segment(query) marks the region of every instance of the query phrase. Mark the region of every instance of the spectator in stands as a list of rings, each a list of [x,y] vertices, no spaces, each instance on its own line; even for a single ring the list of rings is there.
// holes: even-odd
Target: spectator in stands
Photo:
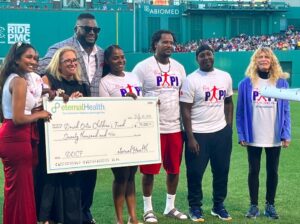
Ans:
[[[32,89],[28,77],[28,73],[33,72],[35,68],[36,60],[36,50],[29,44],[18,42],[11,47],[2,67],[0,73],[0,110],[2,125],[0,129],[0,154],[4,167],[5,176],[4,195],[3,218],[3,224],[33,224],[37,222],[36,217],[36,211],[34,195],[33,170],[32,125],[39,119],[50,120],[51,114],[44,110],[38,111],[34,113],[32,111],[36,104],[36,100],[34,95],[35,89]]]
[[[269,36],[265,35],[259,36],[249,36],[242,34],[236,37],[230,39],[222,38],[213,38],[205,39],[197,41],[191,41],[186,44],[180,44],[180,43],[175,46],[175,52],[193,52],[197,48],[199,44],[207,44],[211,46],[216,52],[221,51],[219,52],[238,51],[251,51],[255,50],[260,47],[269,47],[273,50],[293,50],[298,49],[297,46],[300,41],[300,33],[292,29],[288,29],[284,34],[274,34]]]
[[[224,221],[233,220],[223,205],[227,195],[227,188],[231,154],[232,148],[232,130],[233,108],[232,95],[233,93],[231,76],[226,72],[214,68],[214,56],[213,49],[207,45],[201,45],[196,52],[196,59],[199,65],[199,69],[187,76],[181,88],[180,99],[181,113],[185,131],[185,155],[187,175],[189,214],[192,221],[199,222],[204,222],[203,210],[202,209],[203,202],[202,179],[208,163],[210,163],[213,179],[213,207],[211,211],[212,215],[217,217]]]
[[[165,216],[174,218],[180,220],[186,220],[187,216],[178,210],[175,206],[175,199],[179,178],[181,159],[182,159],[183,143],[181,128],[179,101],[179,90],[186,75],[185,71],[182,65],[170,57],[174,49],[175,36],[172,32],[165,30],[159,30],[153,34],[151,45],[154,55],[138,63],[135,67],[132,72],[137,75],[142,83],[144,96],[157,96],[160,101],[159,109],[160,119],[160,125],[161,151],[162,164],[157,164],[145,165],[140,166],[140,169],[143,174],[142,184],[144,207],[144,221],[148,223],[157,223],[158,221],[153,210],[152,201],[152,195],[154,183],[154,175],[159,174],[161,166],[163,163],[163,166],[167,173],[166,185],[167,185],[166,205],[163,213]]]
[[[61,42],[57,43],[50,47],[44,58],[41,59],[39,65],[39,74],[45,74],[45,69],[55,52],[60,48],[66,46],[71,46],[76,49],[78,56],[78,62],[81,68],[81,80],[89,86],[91,92],[91,96],[99,96],[99,85],[102,74],[103,64],[103,50],[98,46],[96,44],[100,30],[100,27],[98,27],[97,22],[95,18],[92,14],[88,13],[83,13],[78,16],[74,29],[75,33],[72,37]],[[96,183],[97,170],[92,170],[88,171],[82,172],[82,195],[83,223],[88,224],[95,223],[91,213],[90,208],[92,204],[94,190]]]
[[[250,207],[246,215],[249,218],[255,218],[260,215],[258,205],[259,177],[262,149],[265,148],[266,158],[266,169],[267,173],[266,190],[266,201],[264,214],[268,217],[274,219],[280,218],[275,209],[275,198],[278,181],[278,168],[281,149],[281,146],[285,148],[289,146],[291,135],[291,128],[289,102],[285,100],[270,98],[266,98],[260,95],[260,89],[266,86],[281,88],[287,88],[288,84],[286,80],[288,74],[283,72],[278,60],[270,48],[260,48],[254,52],[246,72],[247,77],[242,80],[239,84],[238,91],[238,96],[236,118],[236,123],[238,135],[238,140],[240,145],[247,148],[249,168],[248,179],[248,183],[250,198]]]

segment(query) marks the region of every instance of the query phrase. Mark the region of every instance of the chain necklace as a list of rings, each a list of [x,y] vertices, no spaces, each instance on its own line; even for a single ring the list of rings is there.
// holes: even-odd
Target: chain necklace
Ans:
[[[165,72],[165,71],[162,70],[156,57],[154,56],[159,69],[161,73],[161,75],[165,74],[166,73],[168,74],[170,72],[171,64],[170,66],[170,61],[168,58],[168,71]]]

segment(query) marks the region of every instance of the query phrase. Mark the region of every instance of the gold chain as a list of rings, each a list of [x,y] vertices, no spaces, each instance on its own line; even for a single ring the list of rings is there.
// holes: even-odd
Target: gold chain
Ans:
[[[164,73],[169,73],[170,71],[170,67],[171,67],[169,58],[168,61],[168,66],[169,64],[168,70],[169,71],[165,72],[162,70],[156,57],[155,58],[156,62],[161,73],[161,75],[166,74]]]

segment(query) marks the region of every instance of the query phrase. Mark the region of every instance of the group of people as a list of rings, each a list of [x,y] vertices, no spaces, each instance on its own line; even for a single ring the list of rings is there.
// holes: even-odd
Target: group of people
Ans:
[[[143,223],[159,223],[152,201],[155,175],[159,174],[162,165],[166,172],[166,204],[163,213],[166,217],[181,220],[191,219],[196,222],[204,222],[202,207],[203,202],[202,179],[209,161],[213,176],[213,206],[210,214],[226,221],[233,219],[225,208],[224,203],[226,197],[232,145],[233,99],[232,80],[230,74],[214,67],[214,50],[207,44],[199,46],[196,52],[196,59],[200,68],[186,77],[185,68],[171,57],[176,40],[174,34],[167,30],[159,30],[153,34],[151,48],[154,54],[137,64],[131,73],[125,71],[126,58],[121,47],[117,45],[111,45],[104,51],[95,43],[101,30],[94,16],[88,13],[83,13],[78,16],[74,29],[74,36],[51,46],[45,56],[39,62],[37,52],[32,45],[18,42],[11,47],[0,73],[0,90],[2,127],[0,129],[0,156],[4,165],[5,180],[4,195],[3,224],[35,224],[39,221],[45,224],[55,223],[74,224],[96,224],[90,210],[92,206],[97,170],[52,174],[46,174],[44,123],[51,122],[51,113],[44,110],[41,104],[41,96],[47,94],[50,100],[61,95],[66,102],[70,98],[83,97],[131,97],[135,99],[149,96],[158,98],[160,120],[161,164],[140,165],[144,210]],[[279,217],[275,209],[275,197],[278,178],[278,166],[281,146],[288,147],[291,138],[289,105],[288,101],[261,96],[259,91],[262,86],[288,87],[287,74],[283,72],[276,57],[270,48],[259,48],[253,55],[246,73],[247,77],[239,84],[236,121],[240,146],[246,147],[248,152],[249,170],[248,182],[250,195],[250,208],[246,215],[249,219],[259,216],[258,199],[258,184],[262,147],[267,152],[267,186],[265,215],[276,220]],[[112,168],[113,177],[112,192],[117,224],[124,224],[123,206],[125,202],[128,209],[128,219],[126,223],[140,224],[136,213],[135,176],[138,166]],[[187,181],[189,212],[188,216],[175,207],[175,200],[179,177],[184,143],[185,141],[185,161],[187,172]]]
[[[200,45],[205,44],[209,45],[213,48],[215,52],[226,52],[249,51],[253,51],[261,47],[268,47],[274,50],[300,50],[300,32],[295,30],[288,29],[284,34],[263,35],[259,36],[251,36],[243,34],[229,39],[225,38],[215,38],[201,39],[198,41],[191,41],[186,44],[176,44],[175,48],[175,52],[195,52]]]

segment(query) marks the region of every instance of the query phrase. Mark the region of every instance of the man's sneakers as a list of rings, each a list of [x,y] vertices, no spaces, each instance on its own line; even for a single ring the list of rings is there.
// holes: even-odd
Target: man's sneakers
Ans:
[[[279,219],[279,215],[277,213],[274,205],[272,204],[266,203],[264,214],[267,217],[271,219]]]
[[[224,221],[228,221],[232,220],[232,218],[225,208],[223,204],[222,204],[218,206],[214,206],[211,211],[211,215],[215,216]],[[191,207],[189,210],[189,216],[192,221],[197,222],[204,222],[203,212],[201,208],[199,207]],[[271,219],[279,219],[279,215],[277,213],[274,205],[272,204],[266,203],[264,214],[267,217]],[[260,215],[259,209],[257,205],[251,205],[247,213],[246,213],[245,217],[249,218],[254,219]]]
[[[227,211],[224,206],[225,205],[218,205],[220,206],[213,207],[211,211],[211,215],[215,216],[224,221],[228,221],[232,220],[232,218]]]
[[[223,204],[220,205],[212,208],[211,213],[214,217],[215,216],[224,221],[228,221],[232,220],[231,216],[228,213],[223,205]],[[192,221],[197,222],[204,222],[203,210],[199,207],[190,207],[189,212],[189,216]]]
[[[189,216],[192,221],[197,222],[203,222],[205,221],[203,216],[203,212],[201,208],[197,207],[191,207],[189,210]]]
[[[260,215],[259,209],[257,205],[251,205],[248,211],[245,216],[246,217],[251,219],[255,219],[256,217]]]

